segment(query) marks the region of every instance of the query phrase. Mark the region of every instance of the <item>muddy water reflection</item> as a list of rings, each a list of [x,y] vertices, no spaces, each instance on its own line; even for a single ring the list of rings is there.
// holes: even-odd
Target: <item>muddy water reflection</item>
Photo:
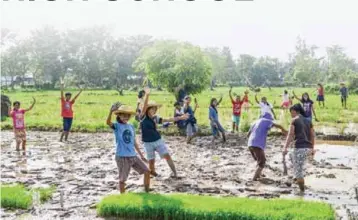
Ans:
[[[183,192],[187,193],[266,198],[289,197],[326,201],[334,205],[341,216],[347,217],[346,213],[348,209],[352,211],[357,210],[354,188],[358,187],[357,183],[358,175],[358,147],[342,146],[343,143],[328,143],[317,142],[318,151],[313,161],[307,164],[307,174],[306,181],[308,189],[304,196],[297,195],[297,186],[291,186],[292,169],[289,162],[288,176],[282,176],[282,162],[281,147],[284,142],[284,137],[272,137],[268,138],[267,155],[268,164],[263,173],[267,176],[259,182],[251,181],[256,165],[247,149],[245,138],[228,135],[228,142],[224,144],[211,144],[211,137],[203,137],[195,140],[195,145],[185,145],[181,137],[166,137],[166,141],[177,167],[180,178],[176,180],[169,178],[170,171],[165,161],[157,160],[157,171],[162,177],[153,178],[151,182],[154,192],[160,193]],[[104,196],[117,191],[118,178],[116,165],[113,159],[114,154],[113,137],[109,134],[85,134],[77,133],[72,135],[72,140],[66,144],[58,142],[58,133],[44,132],[28,132],[29,151],[26,157],[13,151],[14,146],[10,147],[13,136],[12,132],[1,132],[1,183],[8,183],[20,182],[30,187],[54,184],[58,186],[52,200],[39,207],[38,214],[27,210],[25,218],[20,211],[12,212],[6,211],[1,214],[3,219],[13,219],[22,215],[24,219],[102,219],[97,217],[93,205]],[[143,191],[141,176],[132,171],[127,183],[127,192],[139,192]],[[63,192],[63,208],[61,204],[61,192]],[[353,143],[344,143],[353,146]]]

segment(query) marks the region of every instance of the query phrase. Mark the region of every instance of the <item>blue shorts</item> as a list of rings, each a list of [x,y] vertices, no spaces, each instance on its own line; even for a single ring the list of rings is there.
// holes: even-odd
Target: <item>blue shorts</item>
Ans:
[[[311,124],[312,122],[312,116],[310,117],[306,117],[306,121],[307,119]]]
[[[194,124],[188,123],[186,129],[186,131],[187,137],[191,137],[195,135],[198,131],[198,128],[196,124]]]
[[[144,147],[146,152],[147,158],[147,160],[151,160],[155,159],[155,152],[159,152],[158,153],[162,159],[166,154],[169,154],[166,146],[163,140],[161,139],[158,140],[153,142],[144,142]]]
[[[233,115],[232,117],[232,121],[237,125],[239,125],[240,121],[240,116],[238,115]]]
[[[72,124],[73,118],[63,118],[63,130],[66,131],[70,131]]]
[[[217,127],[215,127],[211,122],[212,135],[214,136],[218,135],[218,132],[220,132],[224,133],[225,131],[225,130],[220,123],[217,123]]]
[[[317,97],[317,101],[324,101],[324,96],[322,95],[318,95]]]

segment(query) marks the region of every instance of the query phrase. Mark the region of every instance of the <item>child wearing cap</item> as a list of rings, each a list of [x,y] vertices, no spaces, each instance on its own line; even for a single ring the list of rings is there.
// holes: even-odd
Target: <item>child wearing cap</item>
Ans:
[[[65,137],[65,141],[67,141],[70,130],[72,125],[73,117],[74,116],[72,107],[76,100],[82,92],[82,90],[81,88],[79,92],[71,101],[71,98],[72,94],[68,92],[64,95],[64,83],[61,79],[61,115],[63,118],[63,131],[60,138],[60,142],[62,142],[63,138],[64,137]]]
[[[150,185],[150,172],[147,166],[143,161],[146,161],[144,157],[139,148],[138,142],[136,139],[134,126],[128,123],[131,116],[135,115],[135,111],[130,108],[130,107],[122,105],[119,108],[118,105],[113,105],[111,108],[108,116],[106,122],[109,127],[113,129],[115,137],[116,145],[116,149],[115,160],[117,164],[119,175],[119,189],[121,193],[125,193],[125,183],[132,168],[140,174],[144,174],[144,183],[145,191],[148,192]],[[113,112],[116,116],[116,122],[111,122]],[[141,159],[137,156],[136,151],[140,155]]]
[[[144,144],[145,150],[146,148],[147,159],[149,162],[149,167],[152,175],[157,176],[157,174],[155,171],[155,152],[158,152],[160,156],[166,160],[169,166],[173,173],[173,177],[177,177],[176,169],[174,163],[162,138],[157,128],[157,124],[161,124],[164,122],[174,122],[182,120],[186,120],[189,116],[186,114],[181,116],[168,119],[164,119],[156,115],[158,109],[162,106],[153,102],[149,102],[149,96],[150,90],[146,87],[143,107],[141,113],[141,122],[142,140]]]
[[[35,104],[36,102],[35,98],[33,98],[33,102],[31,106],[27,109],[21,109],[20,106],[20,102],[16,100],[13,104],[13,110],[11,110],[10,106],[8,106],[9,112],[9,116],[11,116],[13,120],[13,127],[16,143],[16,151],[20,151],[20,145],[22,142],[22,150],[26,152],[26,136],[25,125],[24,116],[26,112],[31,110]]]

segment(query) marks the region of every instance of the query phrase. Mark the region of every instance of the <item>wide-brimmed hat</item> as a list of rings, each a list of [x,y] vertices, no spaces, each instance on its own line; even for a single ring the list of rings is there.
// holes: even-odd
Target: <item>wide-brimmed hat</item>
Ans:
[[[124,105],[121,105],[121,106],[117,108],[118,109],[113,112],[113,113],[117,115],[120,114],[126,114],[135,115],[136,113],[134,109],[132,107]]]
[[[154,101],[149,101],[147,105],[147,109],[151,107],[155,107],[159,108],[162,107],[162,104],[157,103]]]

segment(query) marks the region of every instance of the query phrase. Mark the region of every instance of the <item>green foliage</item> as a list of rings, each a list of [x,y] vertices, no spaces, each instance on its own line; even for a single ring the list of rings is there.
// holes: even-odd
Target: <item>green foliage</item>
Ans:
[[[153,219],[176,219],[180,220],[193,219],[207,219],[214,220],[224,219],[228,220],[233,219],[277,220],[281,219],[292,220],[309,220],[313,219],[318,220],[335,220],[335,212],[329,204],[314,202],[309,202],[301,200],[294,200],[274,199],[266,200],[230,197],[221,197],[203,196],[184,194],[171,194],[167,195],[153,194],[143,194],[145,193],[133,194],[129,193],[120,195],[111,195],[104,198],[97,206],[97,211],[100,216],[108,216],[130,218]]]
[[[212,71],[210,63],[199,47],[194,46],[188,43],[183,43],[175,41],[158,41],[152,46],[145,48],[133,65],[137,71],[143,71],[155,86],[160,86],[166,88],[171,93],[177,93],[176,89],[180,86],[185,86],[186,93],[193,94],[197,94],[199,93],[209,86]]]
[[[23,187],[25,186],[19,185],[2,185],[1,188],[1,207],[6,208],[11,208],[26,209],[30,208],[30,207],[32,203],[32,194]]]
[[[40,199],[41,203],[44,203],[49,200],[52,199],[52,196],[56,189],[56,186],[50,186],[52,187],[42,188],[36,188],[33,190],[39,192],[40,196]]]

